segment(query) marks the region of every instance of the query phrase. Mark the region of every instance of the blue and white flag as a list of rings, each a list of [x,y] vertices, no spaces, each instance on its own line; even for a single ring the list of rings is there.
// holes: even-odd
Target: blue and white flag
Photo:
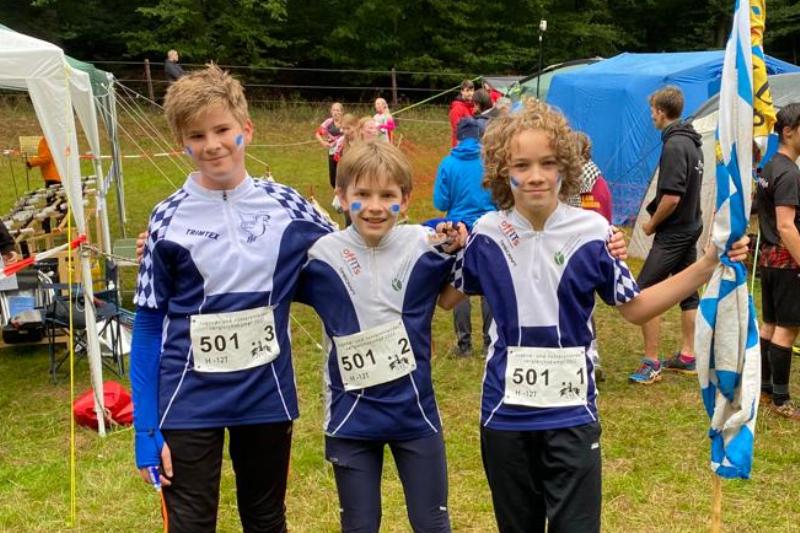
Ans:
[[[717,131],[716,210],[712,231],[712,239],[722,259],[711,279],[701,300],[697,318],[695,342],[698,374],[704,404],[711,421],[709,436],[711,440],[711,467],[719,476],[727,478],[749,478],[753,459],[754,436],[760,389],[760,351],[755,309],[747,287],[747,273],[743,264],[730,262],[725,254],[732,244],[746,233],[751,203],[754,130],[754,66],[763,56],[759,42],[753,43],[751,39],[751,14],[756,19],[754,29],[758,30],[758,18],[763,31],[764,0],[736,0],[732,32],[726,46],[719,103],[719,119]]]

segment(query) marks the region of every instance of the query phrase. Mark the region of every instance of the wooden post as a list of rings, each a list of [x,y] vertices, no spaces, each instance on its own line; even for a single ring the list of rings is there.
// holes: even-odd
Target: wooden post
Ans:
[[[712,473],[712,504],[710,529],[711,533],[721,533],[722,519],[721,515],[722,507],[722,492],[721,479],[716,473]]]
[[[396,70],[394,65],[391,70],[391,74],[392,96],[392,108],[396,107],[398,103],[397,87]]]
[[[154,92],[151,74],[150,65],[149,59],[145,58],[144,62],[145,72],[145,76],[148,88],[148,92],[150,100],[155,101]]]

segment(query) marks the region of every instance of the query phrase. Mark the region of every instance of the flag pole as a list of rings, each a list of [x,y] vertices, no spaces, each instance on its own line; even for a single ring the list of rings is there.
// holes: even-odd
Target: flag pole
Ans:
[[[722,510],[722,489],[721,478],[717,474],[712,472],[712,499],[711,520],[710,533],[721,533],[722,516],[721,518]]]

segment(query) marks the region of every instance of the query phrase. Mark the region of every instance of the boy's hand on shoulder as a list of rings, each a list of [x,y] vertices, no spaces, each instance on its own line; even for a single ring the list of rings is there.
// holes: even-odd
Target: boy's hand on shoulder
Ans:
[[[610,226],[611,234],[607,242],[607,247],[609,252],[615,259],[624,260],[628,259],[627,250],[627,245],[625,241],[623,232],[614,226]]]
[[[136,242],[136,262],[141,263],[144,253],[146,241],[148,237],[148,232],[141,232],[138,236]]]
[[[466,244],[468,233],[465,225],[461,222],[455,223],[449,221],[447,222],[441,222],[435,227],[436,239],[444,252],[450,254],[454,253],[463,248]]]
[[[2,257],[5,264],[8,265],[12,263],[16,262],[19,260],[19,256],[17,252],[12,250],[12,251],[2,254]]]

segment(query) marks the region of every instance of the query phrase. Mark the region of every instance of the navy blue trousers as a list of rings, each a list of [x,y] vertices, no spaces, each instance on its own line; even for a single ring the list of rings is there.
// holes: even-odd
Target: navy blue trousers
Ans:
[[[389,446],[394,458],[403,487],[410,524],[415,533],[447,533],[451,531],[447,506],[447,475],[444,442],[441,433],[418,439],[398,441],[348,439],[326,436],[326,458],[333,464],[340,504],[341,529],[345,533],[378,533],[381,521],[381,482],[385,444]]]

